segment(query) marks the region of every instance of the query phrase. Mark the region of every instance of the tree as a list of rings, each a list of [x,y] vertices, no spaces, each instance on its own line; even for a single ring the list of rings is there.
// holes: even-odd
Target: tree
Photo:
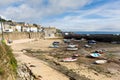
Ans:
[[[12,20],[8,20],[7,22],[12,22]]]
[[[58,32],[56,33],[60,33],[63,32],[59,29],[55,30]]]
[[[33,26],[37,27],[38,25],[37,24],[33,24]]]
[[[6,20],[2,18],[0,18],[0,21],[5,22],[6,22]]]

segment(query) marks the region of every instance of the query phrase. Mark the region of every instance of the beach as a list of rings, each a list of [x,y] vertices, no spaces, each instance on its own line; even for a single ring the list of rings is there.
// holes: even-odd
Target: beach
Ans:
[[[33,65],[35,65],[35,67],[30,68],[33,72],[34,74],[38,76],[42,76],[41,80],[70,80],[63,74],[62,74],[55,70],[51,68],[47,65],[48,64],[44,62],[35,58],[27,56],[21,52],[21,50],[26,48],[39,49],[41,47],[42,50],[46,50],[47,48],[46,44],[47,45],[49,45],[45,42],[47,41],[41,41],[43,40],[39,41],[42,43],[38,44],[34,44],[37,42],[35,41],[34,43],[34,40],[30,39],[32,40],[27,40],[27,39],[25,40],[17,40],[13,42],[12,47],[14,51],[15,56],[18,62],[18,64],[20,64],[24,63],[28,65],[28,66]]]
[[[83,78],[83,75],[85,78],[83,79],[88,80],[86,79],[95,80],[119,80],[120,68],[119,70],[120,66],[116,63],[112,62],[101,65],[92,64],[93,61],[98,60],[84,57],[89,54],[93,51],[101,48],[106,50],[107,51],[106,53],[110,52],[112,53],[116,53],[117,56],[119,53],[120,51],[119,52],[120,45],[116,44],[102,43],[98,43],[95,45],[93,45],[91,49],[87,48],[87,49],[82,46],[85,44],[82,44],[87,42],[80,42],[79,45],[80,46],[78,51],[66,51],[65,48],[67,44],[64,44],[62,39],[45,39],[47,40],[41,39],[25,39],[23,40],[17,40],[12,42],[14,43],[11,44],[13,51],[14,54],[18,62],[18,64],[26,63],[28,66],[33,65],[36,67],[30,67],[34,74],[38,76],[41,76],[40,80],[70,80],[71,75],[68,76],[68,73],[66,76],[66,73],[62,71],[60,71],[58,67],[56,68],[56,66],[60,66],[59,67],[64,66],[68,72],[72,73],[70,74],[75,74]],[[65,57],[70,57],[70,56],[75,53],[81,54],[77,61],[73,62],[60,62],[59,59],[61,59]],[[61,42],[60,43],[60,48],[49,48],[49,46],[55,41]],[[31,50],[32,52],[32,53],[24,51],[22,50]],[[95,70],[95,68],[99,68],[100,69],[99,71]],[[120,59],[120,57],[118,55],[117,57],[116,59]],[[80,80],[75,76],[73,76],[77,78],[74,80]],[[106,71],[100,70],[102,69],[106,69]],[[38,53],[34,52],[36,51],[40,51]],[[52,64],[53,61],[56,65]],[[78,44],[78,43],[79,42],[75,43]]]

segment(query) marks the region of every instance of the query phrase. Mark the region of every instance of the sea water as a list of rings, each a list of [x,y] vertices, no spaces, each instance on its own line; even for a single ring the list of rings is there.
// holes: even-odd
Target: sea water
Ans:
[[[120,32],[110,32],[98,31],[74,31],[75,34],[111,34],[120,35]]]

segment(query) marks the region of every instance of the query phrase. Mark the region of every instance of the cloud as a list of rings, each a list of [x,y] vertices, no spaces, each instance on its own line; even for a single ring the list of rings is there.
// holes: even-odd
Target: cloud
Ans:
[[[86,10],[76,10],[74,13],[78,15],[71,15],[73,16],[69,15],[63,17],[65,18],[57,19],[56,18],[53,22],[49,22],[48,25],[60,26],[58,27],[61,28],[64,30],[73,30],[77,31],[75,30],[84,31],[104,31],[102,30],[107,31],[116,31],[120,30],[120,24],[119,26],[120,20],[120,8],[119,8],[120,6],[119,5],[120,1],[116,1],[118,2],[110,2],[104,5],[98,6],[98,7]],[[97,17],[93,17],[96,15],[97,15]],[[113,5],[115,6],[112,6]],[[90,17],[92,18],[89,18]],[[60,24],[61,23],[63,24]]]
[[[75,9],[83,6],[87,4],[90,0],[78,0],[80,1],[76,0],[49,0],[49,2],[54,8],[67,9]]]
[[[18,2],[22,3],[17,6],[15,6],[11,5],[4,10],[4,12],[1,11],[1,12],[3,15],[13,19],[14,18],[16,20],[21,20],[28,19],[28,17],[31,18],[38,18],[38,17],[42,18],[53,15],[57,15],[65,12],[66,11],[79,8],[80,7],[86,4],[89,0],[79,0],[81,1],[75,0],[47,0],[49,1],[44,0],[28,0],[30,1],[23,0],[19,0]],[[7,4],[7,1],[10,5],[11,4],[16,2],[17,4],[16,0],[10,2],[10,0],[6,0],[1,3]],[[46,3],[44,2],[46,1]]]
[[[17,21],[23,21],[31,23],[35,23],[42,24],[45,26],[55,26],[58,28],[65,30],[86,30],[91,31],[108,30],[119,30],[120,28],[119,24],[120,22],[120,5],[119,7],[120,1],[118,0],[115,1],[113,0],[106,1],[102,0],[96,0],[98,1],[92,0],[28,0],[3,0],[5,1],[0,1],[0,13],[1,15],[7,17],[5,18],[11,19]],[[98,2],[106,2],[101,4]],[[95,8],[93,5],[90,4],[95,4]],[[85,7],[87,6],[88,8],[86,9]],[[97,6],[97,4],[100,4],[100,5]]]
[[[0,7],[8,5],[17,1],[20,1],[18,0],[0,0]]]

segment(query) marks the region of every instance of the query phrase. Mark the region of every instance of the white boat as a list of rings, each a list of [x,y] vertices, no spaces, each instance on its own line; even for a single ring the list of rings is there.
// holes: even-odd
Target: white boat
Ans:
[[[72,51],[77,50],[78,50],[78,45],[75,45],[71,44],[67,46],[67,50],[74,50]]]
[[[50,45],[49,48],[58,48],[60,46],[56,45]]]
[[[98,64],[102,64],[107,63],[107,60],[96,60],[95,63]]]
[[[91,46],[86,44],[85,46],[84,44],[84,47],[89,48],[91,48]]]
[[[66,47],[72,48],[77,47],[77,45],[69,45]]]
[[[76,59],[78,58],[74,58],[70,57],[71,58],[65,58],[61,60],[64,62],[70,62],[78,60]]]
[[[79,49],[75,47],[73,48],[69,48],[68,46],[67,50],[75,51]]]
[[[102,55],[98,53],[93,53],[91,54],[90,55],[90,56],[95,57],[100,57]]]

